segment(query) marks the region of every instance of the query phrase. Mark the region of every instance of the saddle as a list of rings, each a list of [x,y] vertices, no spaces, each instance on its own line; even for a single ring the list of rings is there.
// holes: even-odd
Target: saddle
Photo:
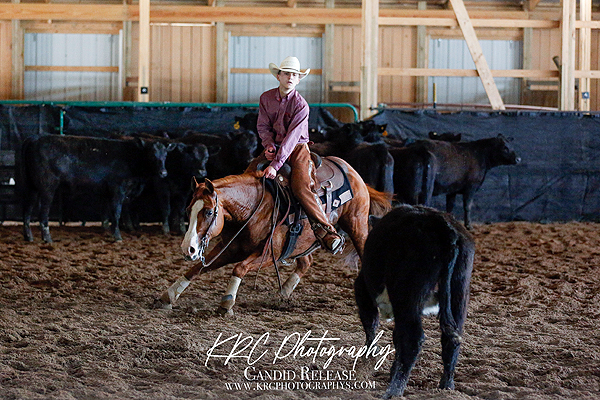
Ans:
[[[311,152],[311,157],[316,168],[316,176],[318,183],[317,194],[327,215],[353,198],[352,190],[347,176],[348,170],[345,164],[337,157],[331,156],[323,157]],[[301,220],[307,218],[306,214],[300,204],[295,198],[291,190],[290,183],[291,168],[286,162],[279,170],[275,180],[267,180],[266,185],[275,198],[279,199],[279,210],[283,223],[289,226],[285,245],[279,260],[287,258],[295,248],[296,239],[302,232],[302,225]],[[257,170],[263,170],[271,163],[267,161],[257,166]]]

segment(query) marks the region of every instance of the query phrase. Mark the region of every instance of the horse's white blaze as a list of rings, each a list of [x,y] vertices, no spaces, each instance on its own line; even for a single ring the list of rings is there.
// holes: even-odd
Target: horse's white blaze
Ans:
[[[184,256],[189,257],[193,260],[197,260],[199,257],[200,238],[197,232],[197,218],[199,213],[203,207],[203,200],[198,200],[192,207],[190,215],[190,222],[189,226],[182,243],[181,248]]]
[[[392,306],[390,302],[389,296],[388,294],[387,287],[385,287],[382,293],[377,296],[376,301],[380,314],[381,318],[390,321],[394,318]]]

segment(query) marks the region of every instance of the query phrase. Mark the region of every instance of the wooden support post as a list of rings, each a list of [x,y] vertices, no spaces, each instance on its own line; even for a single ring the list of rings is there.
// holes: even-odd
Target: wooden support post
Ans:
[[[462,0],[449,0],[453,8],[458,22],[461,29],[481,80],[493,110],[504,110],[505,107],[497,87],[495,83],[490,69],[485,58],[465,6]]]
[[[335,33],[334,24],[325,24],[324,41],[324,52],[322,80],[323,102],[330,102],[330,93],[329,84],[333,80],[334,63],[335,51],[334,47]],[[325,3],[326,8],[331,9],[335,8],[335,0],[326,0]]]
[[[428,68],[428,43],[427,26],[417,26],[417,68]],[[427,77],[416,77],[416,103],[427,103],[428,99],[428,81]],[[426,1],[418,1],[418,10],[426,10],[427,5]]]
[[[533,28],[523,28],[523,61],[522,68],[525,70],[532,70],[532,56]],[[521,83],[520,104],[524,104],[524,94],[526,90],[527,84],[527,79],[521,79]]]
[[[138,69],[138,94],[137,98],[139,102],[148,102],[150,97],[149,91],[150,75],[150,0],[139,0],[139,46]]]
[[[11,99],[18,100],[24,99],[24,38],[20,20],[12,20],[11,54],[12,59],[11,76]],[[20,0],[12,0],[12,3],[20,3]]]
[[[378,81],[377,77],[378,57],[379,0],[362,0],[362,54],[360,100],[360,118],[363,120],[373,115],[376,111],[369,109],[377,106],[377,85]]]
[[[581,28],[579,35],[579,69],[583,71],[589,71],[591,68],[591,28]],[[581,77],[579,80],[579,105],[578,109],[581,111],[590,111],[590,78],[586,77]],[[580,21],[591,21],[592,7],[592,0],[580,0]]]
[[[559,109],[565,111],[571,111],[575,110],[575,80],[574,76],[575,56],[575,24],[576,0],[562,0],[563,6],[561,24],[562,39],[561,64],[560,72],[561,76],[560,82]]]

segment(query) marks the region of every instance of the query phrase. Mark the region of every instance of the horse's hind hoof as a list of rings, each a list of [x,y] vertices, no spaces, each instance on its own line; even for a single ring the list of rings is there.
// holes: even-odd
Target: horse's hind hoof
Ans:
[[[222,316],[233,316],[234,314],[233,310],[232,309],[228,309],[223,307],[219,307],[217,310],[217,313]]]
[[[168,303],[165,303],[159,299],[155,299],[155,300],[152,307],[153,309],[166,310],[172,310],[172,304]]]

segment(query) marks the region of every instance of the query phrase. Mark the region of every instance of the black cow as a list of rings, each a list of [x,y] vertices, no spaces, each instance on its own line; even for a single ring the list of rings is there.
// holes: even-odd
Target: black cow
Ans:
[[[366,335],[367,347],[373,342],[380,318],[394,318],[393,342],[395,347],[395,359],[390,370],[390,382],[384,397],[402,396],[424,340],[421,320],[425,301],[432,293],[437,284],[439,291],[439,318],[441,333],[443,372],[439,387],[445,389],[454,389],[454,373],[458,358],[463,327],[467,314],[470,282],[475,250],[474,240],[467,230],[450,215],[427,207],[402,205],[394,209],[375,224],[365,243],[361,269],[355,282],[355,295],[360,319]]]
[[[434,156],[428,149],[422,146],[409,146],[407,147],[392,147],[388,149],[389,153],[394,160],[393,183],[395,198],[397,202],[410,205],[430,205],[434,181],[433,176]]]
[[[437,140],[449,142],[457,142],[461,141],[462,135],[461,133],[453,133],[449,132],[440,134],[434,131],[430,131],[428,135],[431,140]]]
[[[388,146],[384,143],[368,143],[364,141],[365,136],[371,136],[365,129],[369,128],[379,132],[381,126],[374,123],[363,124],[357,123],[348,123],[337,129],[330,129],[327,133],[329,140],[321,143],[316,143],[311,146],[311,150],[322,156],[337,156],[347,161],[360,175],[367,184],[379,191],[393,193],[393,180],[394,160],[388,152]]]
[[[89,137],[45,135],[26,139],[22,148],[23,185],[24,193],[23,220],[24,236],[27,241],[33,241],[30,225],[31,214],[39,196],[40,202],[40,224],[44,241],[52,242],[48,224],[49,212],[54,195],[59,185],[64,184],[73,189],[84,187],[92,193],[109,198],[111,206],[111,221],[114,238],[118,241],[122,240],[119,225],[123,202],[127,197],[139,192],[140,186],[155,177],[167,177],[165,162],[168,149],[162,143],[145,141],[141,139],[127,141]]]
[[[185,222],[185,209],[190,199],[192,188],[190,183],[193,176],[199,181],[207,177],[206,165],[209,159],[209,151],[206,145],[202,144],[193,144],[175,143],[172,151],[168,153],[165,164],[168,174],[165,179],[153,178],[152,185],[157,198],[162,218],[162,229],[165,234],[169,234],[171,230],[170,222],[173,222],[174,232],[178,234],[182,234],[186,231]]]
[[[520,159],[509,146],[509,140],[501,135],[496,137],[467,142],[461,142],[453,143],[442,141],[423,140],[415,142],[406,148],[421,154],[421,161],[414,161],[426,163],[420,166],[408,165],[409,174],[418,169],[426,171],[422,187],[427,189],[422,198],[425,200],[421,204],[430,205],[432,196],[446,194],[446,211],[450,213],[453,211],[456,196],[460,193],[463,197],[464,223],[467,228],[471,230],[471,219],[470,215],[474,196],[481,186],[489,169],[502,165],[512,165],[520,163]],[[394,180],[398,181],[402,176],[397,168],[394,175]],[[395,191],[399,190],[401,183],[395,184]]]
[[[201,143],[210,148],[221,150],[211,150],[209,159],[206,166],[209,179],[217,179],[225,176],[242,173],[253,159],[258,145],[257,137],[255,133],[247,130],[239,130],[223,135],[196,133],[189,133],[181,138],[177,139],[178,142],[189,144]]]
[[[257,133],[257,128],[258,112],[250,112],[241,117],[235,115],[235,119],[234,128],[237,130],[248,130]]]

